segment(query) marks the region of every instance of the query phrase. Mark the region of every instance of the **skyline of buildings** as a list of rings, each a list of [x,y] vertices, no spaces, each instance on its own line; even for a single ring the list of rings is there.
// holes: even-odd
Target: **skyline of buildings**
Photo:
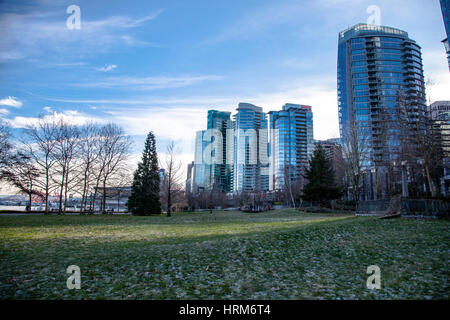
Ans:
[[[216,189],[226,192],[252,192],[280,190],[302,176],[316,144],[326,146],[327,156],[330,160],[337,158],[335,154],[342,151],[341,145],[348,138],[351,127],[355,127],[358,141],[367,143],[368,156],[363,163],[364,180],[365,199],[376,199],[378,194],[379,175],[385,177],[386,187],[380,191],[383,198],[388,192],[388,167],[397,164],[404,159],[402,153],[408,148],[415,148],[410,137],[412,128],[426,134],[426,119],[430,115],[426,105],[425,86],[421,47],[402,30],[386,26],[371,25],[360,23],[339,33],[338,50],[337,79],[340,140],[318,142],[313,139],[313,119],[311,106],[287,103],[278,111],[263,112],[262,108],[248,103],[240,103],[230,123],[230,113],[213,110],[208,111],[207,131],[197,132],[196,145],[196,158],[194,168],[197,168],[197,160],[204,159],[198,155],[198,151],[217,152],[215,147],[207,150],[209,144],[214,145],[213,134],[208,134],[205,145],[205,135],[208,130],[217,130],[221,141],[219,153],[220,164],[202,164],[194,174],[194,181],[203,182],[203,186],[206,190]],[[402,127],[399,122],[402,111],[408,113],[408,128]],[[227,172],[232,172],[231,180],[227,180]]]
[[[231,118],[231,112],[223,112],[216,110],[209,110],[207,116],[207,129],[196,132],[195,159],[188,167],[187,191],[195,193],[204,191],[237,192],[261,192],[277,190],[281,189],[284,184],[284,177],[287,169],[290,182],[294,182],[303,172],[314,149],[312,108],[308,106],[288,103],[284,105],[280,111],[269,111],[269,122],[267,116],[260,107],[247,103],[239,103],[237,111]]]
[[[11,123],[15,135],[19,135],[25,123],[35,122],[39,115],[50,116],[54,113],[77,124],[92,121],[117,122],[135,141],[129,166],[136,166],[148,129],[157,132],[158,152],[163,153],[171,140],[179,144],[184,170],[193,157],[195,132],[204,128],[203,116],[210,107],[232,112],[239,101],[246,101],[262,107],[266,113],[271,109],[278,109],[286,102],[302,103],[314,106],[315,136],[323,139],[339,136],[336,100],[336,34],[357,22],[365,22],[372,14],[365,12],[369,4],[359,1],[339,1],[325,5],[320,1],[272,1],[250,5],[238,2],[216,11],[213,3],[203,2],[202,6],[210,7],[211,16],[196,12],[189,16],[190,24],[179,33],[179,27],[174,27],[174,15],[189,8],[181,3],[175,4],[154,19],[144,22],[138,19],[158,11],[158,4],[141,2],[137,11],[131,6],[110,6],[108,11],[96,10],[90,2],[81,1],[87,24],[81,31],[65,31],[63,8],[45,2],[37,2],[30,6],[30,12],[49,12],[53,15],[43,19],[36,16],[30,17],[12,2],[11,8],[18,16],[4,21],[11,31],[4,40],[5,46],[15,52],[4,64],[5,81],[0,99],[22,107],[2,106],[2,117]],[[432,100],[449,100],[445,90],[449,82],[447,61],[441,40],[446,38],[439,1],[419,1],[408,1],[407,11],[393,2],[380,3],[381,23],[408,31],[410,36],[422,45],[426,73],[433,82],[428,86]],[[251,24],[253,13],[271,11],[288,13],[289,19],[280,18],[275,21],[264,19],[258,20],[264,27],[256,30],[244,28],[217,43],[204,43],[230,29],[238,22]],[[80,41],[77,37],[63,37],[63,32],[72,35],[89,36],[91,21],[96,27],[94,39],[111,39],[105,34],[116,37],[108,46],[99,45],[101,51],[91,50],[91,42]],[[116,16],[129,22],[124,27],[113,22]],[[129,42],[118,38],[125,33],[136,41]],[[24,46],[14,45],[14,38],[20,43],[22,38]],[[327,22],[319,27],[316,19]],[[292,3],[295,11],[286,10]],[[266,50],[266,44],[277,51]],[[48,62],[48,56],[53,54],[55,58]],[[112,22],[107,29],[103,22]],[[74,54],[78,50],[84,51],[82,55]],[[31,35],[25,30],[35,30]]]

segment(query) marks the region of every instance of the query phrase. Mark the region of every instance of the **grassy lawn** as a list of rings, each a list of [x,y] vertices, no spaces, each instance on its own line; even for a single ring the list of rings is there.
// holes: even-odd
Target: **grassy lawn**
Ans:
[[[308,214],[288,209],[256,214],[233,212],[195,213],[176,214],[172,217],[92,216],[0,216],[0,299],[248,299],[450,299],[449,275],[450,221],[388,220],[325,214]],[[66,268],[73,263],[81,268],[81,290],[68,290]],[[368,265],[378,265],[381,269],[381,290],[368,290],[366,286]]]

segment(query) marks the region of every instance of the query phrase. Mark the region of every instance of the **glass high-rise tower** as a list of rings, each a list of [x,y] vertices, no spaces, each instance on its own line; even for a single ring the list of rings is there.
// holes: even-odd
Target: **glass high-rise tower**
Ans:
[[[450,35],[449,37],[450,31],[450,1],[448,0],[440,0],[441,7],[443,18],[445,28],[447,37],[442,41],[444,44],[447,55],[449,69],[450,71],[450,48],[449,41]]]
[[[269,112],[270,161],[269,190],[280,190],[284,189],[287,183],[293,183],[298,180],[303,173],[313,152],[314,147],[313,128],[313,116],[311,107],[309,106],[294,104],[285,104],[280,111],[273,111]]]
[[[421,48],[414,40],[410,39],[405,31],[389,27],[363,24],[359,24],[339,33],[337,83],[340,132],[341,138],[345,139],[354,123],[359,138],[366,139],[370,153],[366,164],[370,166],[396,160],[401,148],[401,134],[397,119],[400,104],[406,106],[415,123],[420,123],[426,114],[426,106]]]
[[[234,129],[235,135],[233,186],[233,192],[250,192],[267,191],[269,188],[269,172],[268,153],[267,120],[266,115],[261,108],[248,103],[240,103],[234,116]]]
[[[226,159],[233,151],[233,136],[226,133],[232,133],[233,125],[231,118],[231,112],[226,112],[214,110],[209,110],[207,120],[207,130],[217,130],[222,140],[221,149],[216,156],[220,156],[220,159],[216,159],[216,163],[213,163],[210,168],[209,179],[210,180],[209,187],[222,192],[231,192],[232,170],[232,163]],[[214,139],[214,133],[211,134],[211,139]],[[212,152],[219,151],[213,149]]]
[[[195,149],[193,175],[192,189],[191,192],[196,193],[200,191],[208,188],[209,182],[209,178],[210,166],[207,162],[205,158],[206,142],[204,138],[206,131],[205,130],[201,131],[197,131],[195,139]]]

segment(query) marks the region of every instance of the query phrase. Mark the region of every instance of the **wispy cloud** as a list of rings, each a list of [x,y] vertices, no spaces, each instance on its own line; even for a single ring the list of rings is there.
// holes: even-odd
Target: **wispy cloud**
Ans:
[[[300,2],[293,2],[266,6],[258,8],[234,21],[226,28],[216,36],[205,41],[206,44],[213,44],[237,38],[247,38],[253,36],[258,33],[264,32],[269,28],[275,25],[288,23],[297,20],[300,13],[304,12],[306,4],[302,1]]]
[[[4,99],[0,99],[0,105],[5,106],[13,107],[18,108],[22,107],[23,103],[15,97],[11,96],[8,97]]]
[[[92,99],[88,98],[84,99],[81,98],[75,99],[56,97],[51,97],[39,95],[31,92],[27,92],[30,94],[41,99],[49,101],[76,104],[84,104],[93,105],[91,109],[104,109],[110,107],[115,107],[122,108],[123,105],[130,106],[150,107],[155,106],[172,106],[195,107],[218,105],[232,105],[239,101],[238,97],[206,95],[198,96],[182,96],[178,97],[168,96],[137,96],[132,98],[114,99],[103,99],[105,98]]]
[[[159,16],[164,10],[159,10],[151,14],[138,19],[125,16],[114,16],[99,20],[86,21],[82,19],[80,30],[69,30],[58,14],[50,14],[43,15],[38,12],[33,14],[4,13],[0,15],[0,46],[2,50],[0,57],[0,62],[26,58],[31,58],[42,55],[49,51],[53,53],[58,52],[68,55],[90,54],[94,52],[104,52],[113,46],[126,45],[130,46],[145,45],[145,41],[138,40],[130,33],[130,29],[139,27]]]
[[[124,16],[115,16],[107,18],[102,20],[82,22],[82,29],[87,28],[87,30],[91,32],[95,31],[99,29],[110,28],[135,28],[140,26],[149,21],[157,18],[157,17],[165,10],[161,9],[153,13],[142,18],[137,19]]]
[[[106,65],[102,67],[98,68],[96,68],[97,71],[108,72],[117,68],[117,65],[113,64],[111,65]]]
[[[104,78],[103,80],[83,83],[73,84],[77,86],[96,88],[110,88],[125,87],[133,89],[151,90],[158,89],[177,88],[189,86],[201,82],[219,80],[224,77],[213,75],[187,75],[185,76],[176,76],[172,77],[168,76],[140,77],[112,77]]]
[[[39,62],[37,66],[41,68],[49,68],[59,67],[63,68],[68,67],[80,67],[85,65],[87,63],[83,62],[41,62],[37,60],[30,59],[31,62]]]

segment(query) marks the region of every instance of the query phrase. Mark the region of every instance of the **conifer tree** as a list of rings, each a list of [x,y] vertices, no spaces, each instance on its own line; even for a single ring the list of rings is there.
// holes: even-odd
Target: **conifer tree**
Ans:
[[[160,181],[158,169],[158,162],[156,150],[156,146],[154,134],[150,131],[147,136],[141,162],[138,164],[138,168],[135,172],[130,196],[127,203],[128,208],[132,213],[134,215],[144,215],[161,214],[160,194]]]
[[[336,183],[334,171],[330,162],[327,158],[324,150],[321,145],[318,145],[313,156],[309,162],[309,167],[306,171],[305,177],[308,181],[303,190],[303,199],[307,201],[316,201],[323,205],[327,201],[336,199],[342,196],[342,187]]]

